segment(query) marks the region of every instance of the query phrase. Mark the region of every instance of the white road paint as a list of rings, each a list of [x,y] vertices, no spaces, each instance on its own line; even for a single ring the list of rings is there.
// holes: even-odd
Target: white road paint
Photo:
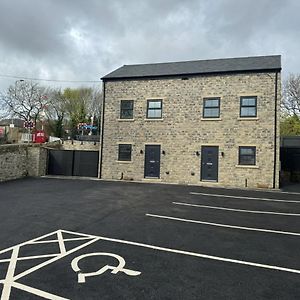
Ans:
[[[97,253],[90,253],[82,255],[77,257],[72,260],[71,265],[72,269],[76,272],[78,272],[78,283],[85,283],[86,281],[86,277],[90,277],[97,276],[102,274],[108,270],[112,270],[111,272],[112,274],[116,274],[119,272],[123,272],[126,274],[130,276],[137,276],[141,274],[141,272],[128,269],[125,269],[125,262],[124,258],[116,254],[112,253],[99,252]],[[96,271],[87,273],[83,273],[79,267],[78,264],[79,261],[87,257],[91,257],[92,256],[107,256],[112,257],[118,260],[118,266],[116,267],[108,265],[106,265]]]
[[[55,257],[58,255],[56,254],[47,254],[43,255],[37,255],[33,256],[19,257],[18,256],[17,261],[29,260],[36,259],[48,258]],[[11,260],[11,258],[6,258],[8,259],[2,259],[1,258],[0,263],[5,262],[10,262]]]
[[[158,218],[184,222],[200,224],[205,225],[220,227],[234,229],[252,231],[268,233],[277,234],[287,235],[296,236],[300,236],[300,233],[284,231],[275,230],[259,228],[247,227],[238,226],[225,224],[215,223],[208,222],[195,220],[179,218],[170,216],[159,215],[151,214],[146,214],[146,216]]]
[[[296,269],[287,268],[283,267],[270,265],[251,262],[221,257],[192,252],[168,248],[157,246],[141,243],[111,238],[109,238],[101,236],[99,239],[102,240],[119,243],[129,245],[135,246],[161,251],[172,253],[180,254],[190,256],[206,259],[225,262],[256,267],[265,269],[269,269],[279,271],[293,273],[300,274],[300,270]]]
[[[37,241],[29,242],[26,244],[35,244],[56,243],[59,241],[57,240],[45,240],[39,241],[39,240]],[[64,242],[71,241],[77,241],[90,239],[90,237],[84,237],[80,238],[71,238],[63,239]]]
[[[0,254],[13,250],[12,252],[8,270],[5,279],[0,280],[0,283],[4,285],[2,292],[1,300],[9,300],[11,288],[12,287],[31,293],[46,299],[63,300],[67,300],[65,298],[16,282],[17,280],[26,276],[50,264],[92,244],[98,241],[105,241],[140,247],[142,248],[177,254],[211,260],[247,266],[296,274],[300,274],[300,270],[271,265],[252,262],[223,257],[216,256],[200,253],[174,249],[136,242],[106,237],[85,234],[63,230],[57,230],[41,237],[14,246],[0,251]],[[57,234],[57,243],[61,242],[58,233],[69,233],[81,237],[90,238],[85,243],[68,251],[64,252],[63,247],[60,248],[61,252],[54,257],[15,276],[14,274],[17,262],[20,258],[18,256],[20,248],[35,241],[40,241],[54,234]],[[123,272],[127,273],[136,272],[136,276],[139,271],[128,270],[123,268]],[[41,256],[34,256],[37,258]]]
[[[230,211],[247,213],[260,214],[282,215],[287,216],[300,216],[300,214],[296,213],[288,213],[269,211],[250,210],[236,209],[224,207],[214,206],[210,206],[197,204],[193,204],[181,202],[171,202],[176,205],[181,205],[186,206],[203,208],[221,210]]]
[[[66,252],[66,250],[63,238],[62,233],[61,231],[58,231],[57,234],[59,245],[60,251],[63,256]]]
[[[67,299],[40,290],[15,282],[19,279],[35,271],[56,261],[93,243],[99,239],[99,238],[83,234],[73,233],[75,235],[80,237],[75,239],[77,240],[80,238],[85,241],[82,245],[76,247],[66,252],[66,250],[62,233],[67,231],[58,230],[42,236],[9,248],[4,250],[0,251],[0,254],[6,253],[12,250],[12,254],[10,260],[8,271],[5,279],[0,281],[4,286],[2,292],[1,300],[8,300],[10,296],[11,287],[14,287],[20,289],[47,299],[52,299],[56,300]],[[60,251],[57,254],[39,255],[23,257],[18,257],[19,249],[24,246],[29,244],[32,245],[36,244],[37,247],[41,247],[39,242],[48,243],[44,239],[52,235],[56,235],[58,240],[49,240],[48,242],[51,243],[55,242],[58,243]],[[17,275],[14,275],[15,270],[16,266],[18,260],[35,259],[39,259],[41,258],[49,258],[49,259]],[[1,262],[7,262],[7,260],[5,259],[0,261]]]
[[[17,282],[15,282],[11,285],[14,287],[18,289],[23,290],[27,292],[38,296],[46,299],[57,300],[69,300],[68,298],[64,298],[50,293],[46,292],[45,291],[34,288],[28,286]]]
[[[243,199],[261,201],[277,202],[292,203],[296,203],[300,204],[300,201],[294,200],[273,199],[271,198],[259,198],[255,197],[237,196],[220,194],[213,194],[194,192],[190,192],[191,195],[199,195],[213,197],[231,198],[236,199]]]
[[[16,266],[17,260],[18,255],[20,247],[18,246],[17,246],[13,249],[11,259],[8,268],[2,292],[1,300],[8,300],[10,296],[11,288],[11,286],[14,280],[14,274]]]

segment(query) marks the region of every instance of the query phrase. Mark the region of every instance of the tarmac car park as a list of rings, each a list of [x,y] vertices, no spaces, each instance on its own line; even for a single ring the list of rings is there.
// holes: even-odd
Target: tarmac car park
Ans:
[[[16,299],[300,299],[300,194],[294,193],[213,188],[159,184],[52,178],[31,178],[0,183],[0,290],[1,300]]]

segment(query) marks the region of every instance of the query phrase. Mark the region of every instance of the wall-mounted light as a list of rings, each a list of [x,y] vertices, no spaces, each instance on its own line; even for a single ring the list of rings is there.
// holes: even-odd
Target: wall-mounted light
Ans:
[[[195,172],[192,171],[191,174],[193,177],[195,174]]]
[[[195,152],[197,156],[200,156],[200,152],[198,151]]]
[[[140,150],[140,154],[143,154],[143,150]]]
[[[165,155],[166,154],[165,150],[162,150],[162,154]]]
[[[223,158],[224,156],[224,152],[222,150],[221,155]]]
[[[168,175],[171,173],[168,171],[164,172]]]

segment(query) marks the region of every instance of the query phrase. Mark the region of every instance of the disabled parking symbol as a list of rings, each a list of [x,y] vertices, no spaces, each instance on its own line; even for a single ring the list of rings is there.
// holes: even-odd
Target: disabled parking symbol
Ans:
[[[85,283],[86,281],[86,277],[89,277],[98,276],[109,270],[111,270],[111,274],[116,274],[120,272],[122,272],[130,276],[137,276],[141,274],[141,272],[125,268],[125,262],[124,258],[116,254],[111,253],[99,252],[97,253],[90,253],[79,256],[73,259],[71,263],[71,266],[74,271],[78,273],[78,283]],[[85,273],[84,274],[78,265],[79,261],[88,257],[92,257],[94,256],[107,256],[115,258],[118,262],[118,266],[114,266],[106,265],[96,271]]]

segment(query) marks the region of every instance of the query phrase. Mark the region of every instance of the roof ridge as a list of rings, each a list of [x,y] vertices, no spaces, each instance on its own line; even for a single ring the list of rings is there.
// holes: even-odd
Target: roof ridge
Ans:
[[[253,58],[257,58],[276,57],[281,57],[281,55],[279,54],[275,54],[271,55],[266,55],[248,56],[233,57],[219,58],[202,59],[178,61],[160,62],[150,63],[132,64],[124,64],[123,66],[129,67],[132,66],[138,66],[157,65],[177,63],[193,63],[203,61],[213,61],[232,60],[242,59]],[[117,70],[116,68],[115,72]]]

